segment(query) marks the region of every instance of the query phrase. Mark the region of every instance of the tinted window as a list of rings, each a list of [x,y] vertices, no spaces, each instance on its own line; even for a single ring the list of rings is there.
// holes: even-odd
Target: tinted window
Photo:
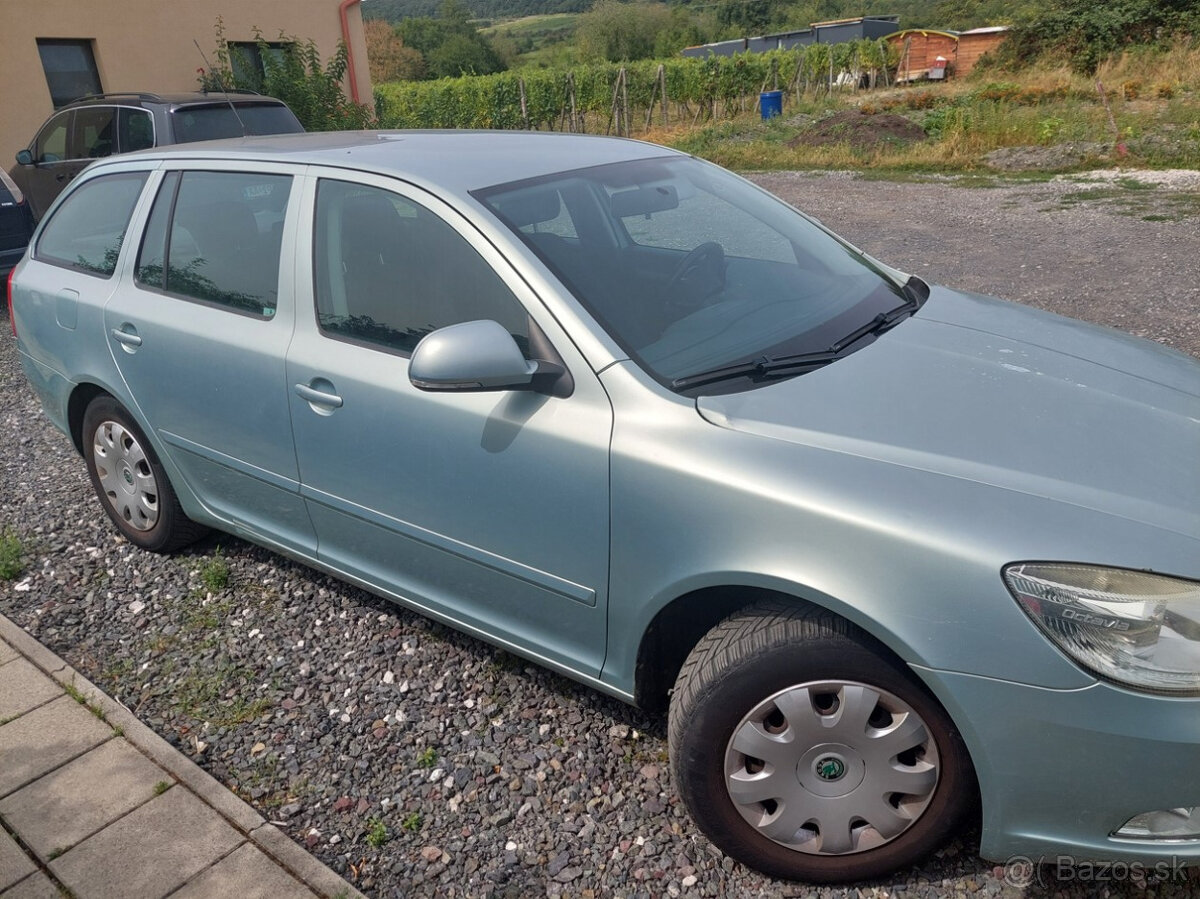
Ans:
[[[497,320],[526,348],[529,327],[524,309],[489,264],[447,223],[424,207],[387,191],[338,181],[321,181],[317,194],[315,252],[318,318],[322,331],[406,353],[428,332],[450,324],[480,319]]]
[[[57,115],[44,125],[36,138],[33,156],[36,162],[41,163],[64,161],[67,157],[67,143],[70,122],[73,112],[69,111]]]
[[[151,114],[144,110],[121,107],[118,111],[118,130],[119,152],[131,152],[137,150],[149,148],[154,146],[154,130]]]
[[[276,309],[283,222],[292,180],[290,176],[250,173],[190,172],[168,174],[159,189],[139,254],[136,279],[143,285],[192,299],[213,303],[264,317],[271,317]]]
[[[210,105],[188,106],[173,111],[171,115],[175,140],[180,143],[243,136],[302,132],[303,128],[290,109],[280,104],[255,104],[237,103],[236,110],[227,103]]]
[[[52,39],[38,39],[37,43],[41,61],[54,106],[58,108],[84,95],[101,93],[101,86],[90,40]]]
[[[84,271],[108,276],[113,273],[132,211],[147,177],[147,173],[121,173],[93,179],[83,184],[66,199],[47,223],[38,241],[35,255],[38,259],[58,263]]]
[[[72,158],[94,159],[109,156],[115,151],[115,130],[116,108],[109,106],[80,107],[75,111],[74,126],[74,142],[71,154]]]

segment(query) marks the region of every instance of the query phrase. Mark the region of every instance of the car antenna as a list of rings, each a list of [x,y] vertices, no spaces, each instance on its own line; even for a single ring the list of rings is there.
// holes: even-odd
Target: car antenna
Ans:
[[[229,91],[224,84],[222,77],[219,71],[210,64],[203,50],[196,39],[194,37],[193,42],[195,45],[210,73],[216,78],[219,85],[226,98],[227,102],[241,129],[243,138],[247,137],[248,133],[246,127],[229,95]]]

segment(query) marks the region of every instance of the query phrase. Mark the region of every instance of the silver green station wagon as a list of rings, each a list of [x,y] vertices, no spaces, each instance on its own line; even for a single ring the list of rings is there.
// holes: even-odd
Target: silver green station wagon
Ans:
[[[677,788],[699,828],[728,855],[776,877],[825,882],[878,877],[917,861],[980,815],[982,856],[1200,863],[1200,361],[1147,341],[983,297],[930,286],[872,259],[749,182],[687,155],[633,141],[560,134],[403,132],[304,135],[179,146],[102,160],[82,173],[46,216],[8,286],[23,367],[50,418],[80,450],[101,504],[126,540],[166,553],[215,528],[269,547],[643,707],[668,710],[671,759]]]

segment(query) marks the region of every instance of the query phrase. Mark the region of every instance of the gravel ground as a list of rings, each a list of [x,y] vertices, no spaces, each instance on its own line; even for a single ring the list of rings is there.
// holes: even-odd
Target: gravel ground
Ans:
[[[42,418],[6,339],[0,349],[0,419],[11,439],[0,463],[0,525],[14,528],[27,546],[27,573],[0,588],[0,608],[370,896],[867,896],[1022,895],[1000,869],[976,857],[977,833],[969,831],[924,866],[856,889],[815,889],[772,882],[719,855],[694,829],[676,798],[667,763],[664,722],[240,540],[217,536],[169,559],[145,554],[118,539],[91,494],[80,458]],[[887,183],[841,174],[772,173],[755,179],[823,220],[870,252],[932,281],[997,295],[1132,331],[1200,356],[1200,192],[1191,172],[1137,190],[1122,175],[968,189],[953,182]],[[1079,897],[1129,890],[1118,873],[1111,883],[1049,882],[1054,894]],[[1192,883],[1157,886],[1156,895],[1194,895]]]

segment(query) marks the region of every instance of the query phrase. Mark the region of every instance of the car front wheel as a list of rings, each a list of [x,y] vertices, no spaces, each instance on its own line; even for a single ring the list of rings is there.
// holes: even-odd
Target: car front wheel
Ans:
[[[91,483],[106,512],[124,536],[138,547],[156,552],[170,552],[193,542],[208,531],[186,517],[162,467],[144,435],[123,407],[111,397],[103,396],[92,401],[85,412],[83,423],[83,448]]]
[[[947,714],[925,689],[862,632],[828,612],[768,603],[743,610],[716,627],[697,644],[681,669],[672,697],[669,728],[672,765],[679,790],[697,825],[725,854],[774,877],[824,883],[872,879],[913,864],[949,840],[974,802],[977,789],[967,750]]]

